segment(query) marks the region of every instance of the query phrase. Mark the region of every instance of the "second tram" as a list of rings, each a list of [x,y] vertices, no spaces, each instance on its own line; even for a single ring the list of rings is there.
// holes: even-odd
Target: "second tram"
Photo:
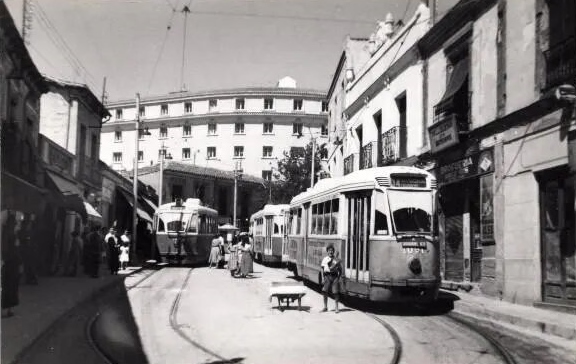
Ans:
[[[276,264],[286,264],[288,259],[287,246],[287,218],[289,210],[289,204],[284,204],[276,205],[270,204],[266,204],[263,209],[253,214],[250,219],[250,229],[254,239],[254,249],[256,260],[263,263]]]
[[[322,284],[321,262],[326,253],[326,247],[331,243],[342,260],[344,281],[344,294],[363,298],[374,301],[398,302],[430,301],[436,299],[440,284],[439,246],[434,231],[436,180],[429,172],[413,167],[391,166],[360,170],[341,177],[321,180],[312,188],[294,197],[290,204],[288,254],[295,267],[295,274],[318,284]]]
[[[161,205],[155,212],[153,222],[154,238],[162,260],[168,262],[195,264],[202,264],[207,262],[210,252],[213,235],[218,232],[218,215],[216,210],[203,206],[199,199],[188,198],[184,201],[179,199],[174,202]]]

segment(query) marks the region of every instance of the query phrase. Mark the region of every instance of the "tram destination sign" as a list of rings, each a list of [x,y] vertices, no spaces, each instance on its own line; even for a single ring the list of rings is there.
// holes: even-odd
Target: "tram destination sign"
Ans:
[[[393,187],[403,187],[422,188],[426,188],[426,177],[417,175],[397,175],[391,174],[391,183]]]

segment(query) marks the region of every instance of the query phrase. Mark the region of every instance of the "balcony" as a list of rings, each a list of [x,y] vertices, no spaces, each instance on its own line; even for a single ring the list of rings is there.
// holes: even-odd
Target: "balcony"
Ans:
[[[395,162],[401,158],[400,137],[400,132],[401,128],[398,126],[391,128],[387,131],[382,134],[382,164],[385,165],[390,164]]]
[[[376,143],[375,142],[371,142],[360,148],[360,152],[359,169],[368,169],[373,167],[373,159],[372,157],[373,153],[373,149],[377,149]]]
[[[352,154],[350,155],[344,159],[344,172],[343,170],[344,175],[348,174],[354,171],[354,154]]]
[[[1,143],[2,151],[2,170],[8,172],[17,177],[36,186],[40,186],[41,184],[43,169],[41,159],[38,155],[38,151],[33,145],[31,141],[31,136],[22,132],[16,123],[5,123],[2,127]]]
[[[544,54],[546,61],[546,88],[549,89],[560,85],[567,82],[573,82],[576,77],[576,37],[571,37],[560,42],[550,47],[550,49],[544,52]]]

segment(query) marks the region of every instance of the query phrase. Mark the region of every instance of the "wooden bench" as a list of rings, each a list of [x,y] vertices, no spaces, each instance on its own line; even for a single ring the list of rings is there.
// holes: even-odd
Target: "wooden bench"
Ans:
[[[301,310],[301,301],[302,297],[306,294],[306,288],[303,283],[299,282],[289,281],[282,282],[272,282],[269,291],[269,298],[271,302],[275,296],[278,301],[278,307],[280,311],[284,310],[282,303],[286,303],[286,307],[290,307],[290,303],[297,301],[298,303],[298,310]]]

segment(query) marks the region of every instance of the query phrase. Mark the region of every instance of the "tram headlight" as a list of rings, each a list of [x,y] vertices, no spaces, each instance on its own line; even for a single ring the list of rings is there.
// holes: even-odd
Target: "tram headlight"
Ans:
[[[411,272],[417,275],[421,274],[422,272],[422,266],[420,260],[417,258],[413,258],[409,261],[408,265]]]

